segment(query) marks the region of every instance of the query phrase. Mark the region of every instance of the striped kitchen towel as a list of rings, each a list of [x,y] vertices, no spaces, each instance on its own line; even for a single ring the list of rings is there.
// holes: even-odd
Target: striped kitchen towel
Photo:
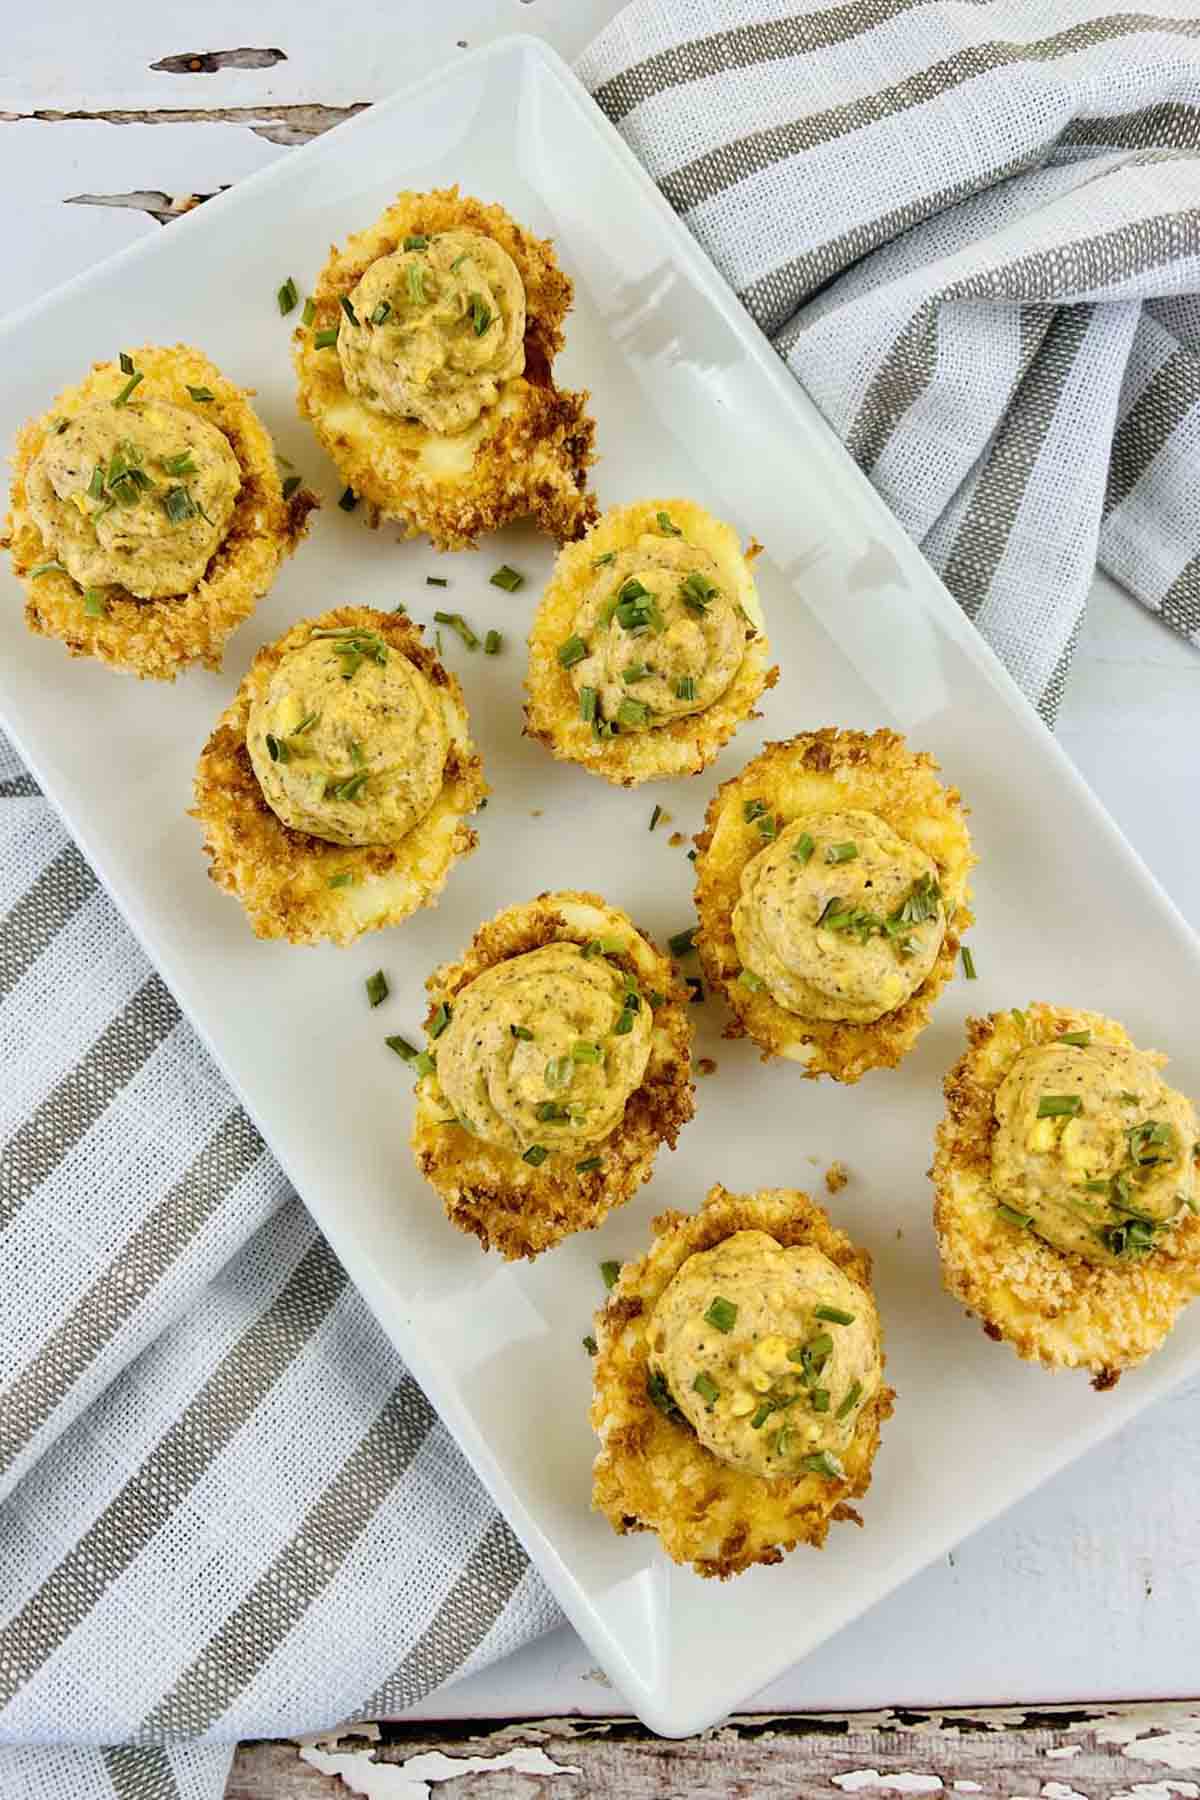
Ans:
[[[577,72],[1048,723],[1058,705],[1097,563],[1184,636],[1200,643],[1200,24],[1195,0],[1152,0],[1147,8],[1121,12],[1092,0],[635,0],[583,55]]]
[[[500,1657],[557,1621],[556,1609],[520,1550],[32,780],[0,738],[0,1459],[0,1795],[5,1800],[219,1800],[238,1738],[306,1733],[345,1719],[393,1715],[442,1682]]]

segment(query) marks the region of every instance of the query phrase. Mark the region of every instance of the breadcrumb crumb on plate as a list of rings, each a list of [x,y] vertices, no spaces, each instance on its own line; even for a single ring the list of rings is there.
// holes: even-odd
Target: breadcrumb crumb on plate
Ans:
[[[1034,1002],[1022,1013],[1002,1012],[967,1020],[968,1049],[944,1079],[948,1113],[938,1127],[932,1175],[935,1187],[934,1220],[945,1288],[980,1319],[987,1336],[1009,1343],[1019,1356],[1051,1368],[1088,1369],[1098,1391],[1114,1386],[1123,1370],[1138,1364],[1162,1344],[1185,1305],[1200,1293],[1200,1218],[1188,1212],[1150,1254],[1125,1266],[1097,1263],[1063,1251],[1000,1216],[990,1185],[995,1093],[1022,1049],[1059,1040],[1064,1032],[1090,1031],[1093,1040],[1134,1047],[1123,1026],[1101,1014]],[[1145,1053],[1161,1067],[1168,1060],[1159,1053]]]
[[[422,641],[421,628],[404,615],[345,605],[293,626],[283,638],[260,649],[229,707],[225,710],[201,754],[196,774],[194,815],[203,825],[212,881],[240,900],[257,936],[311,945],[326,940],[345,946],[367,931],[400,923],[421,906],[435,904],[454,862],[474,850],[478,836],[466,821],[488,792],[478,754],[470,736],[465,701],[459,682]],[[396,844],[347,847],[286,826],[267,805],[251,763],[245,738],[251,707],[286,654],[307,642],[313,629],[356,627],[378,633],[395,653],[405,656],[440,693],[451,738],[442,788],[429,813]]]
[[[555,387],[552,360],[564,342],[562,324],[572,300],[572,284],[558,267],[551,244],[524,230],[503,208],[460,195],[456,186],[424,193],[404,191],[370,227],[349,237],[342,249],[334,245],[313,289],[314,318],[293,333],[293,357],[299,381],[298,405],[348,485],[380,516],[399,522],[408,537],[426,534],[438,550],[474,547],[479,535],[525,517],[562,543],[582,535],[596,515],[595,498],[585,484],[593,460],[594,422],[587,412],[588,394]],[[525,374],[505,381],[498,401],[469,428],[454,435],[439,435],[414,420],[389,417],[362,404],[346,388],[336,345],[318,349],[317,334],[338,328],[342,304],[372,263],[399,248],[410,234],[431,235],[453,229],[475,230],[490,237],[508,253],[523,279],[526,299]]]
[[[664,1142],[673,1148],[683,1125],[692,1117],[694,1089],[690,1074],[691,1029],[685,992],[666,955],[619,910],[594,893],[563,890],[505,909],[479,928],[461,961],[436,968],[426,984],[430,997],[429,1025],[440,1005],[452,1005],[458,992],[492,966],[555,942],[586,943],[618,933],[629,942],[627,953],[609,960],[635,975],[644,996],[656,990],[663,1000],[654,1010],[650,1055],[640,1085],[629,1095],[621,1121],[607,1137],[580,1149],[554,1153],[538,1167],[446,1120],[453,1117],[434,1071],[418,1080],[411,1144],[418,1167],[441,1196],[451,1222],[509,1260],[534,1257],[572,1233],[597,1227],[613,1207],[624,1204],[652,1174],[655,1157]],[[603,1167],[579,1172],[574,1164],[600,1156]]]
[[[750,1036],[767,1058],[778,1055],[802,1065],[807,1078],[828,1075],[844,1083],[856,1083],[869,1068],[897,1066],[923,1031],[939,993],[952,976],[962,935],[971,924],[969,874],[975,862],[960,794],[937,780],[938,765],[929,753],[910,750],[902,736],[885,728],[870,734],[826,728],[767,745],[744,769],[720,787],[709,804],[704,831],[697,836],[696,904],[700,922],[695,941],[708,983],[722,992],[735,1016],[723,1034],[728,1037]],[[941,948],[928,976],[907,1002],[870,1023],[809,1019],[785,1010],[765,988],[754,992],[738,979],[742,966],[731,922],[745,867],[765,844],[755,821],[745,819],[744,802],[761,801],[785,825],[799,815],[860,809],[878,814],[901,837],[918,846],[937,866],[948,922]]]
[[[85,611],[83,592],[65,571],[55,569],[35,577],[30,572],[53,558],[29,509],[25,484],[31,466],[58,420],[72,415],[89,402],[116,398],[129,379],[116,362],[96,363],[84,381],[61,391],[43,416],[24,425],[17,437],[6,534],[15,573],[26,591],[25,618],[31,631],[62,640],[73,656],[90,656],[144,678],[171,680],[190,663],[219,670],[226,641],[268,591],[284,558],[295,551],[317,498],[302,488],[284,501],[272,440],[250,404],[251,390],[236,387],[200,350],[181,344],[170,347],[144,345],[128,353],[141,377],[137,400],[156,399],[192,411],[224,433],[243,477],[228,527],[198,586],[181,595],[158,599],[139,599],[117,584],[104,586],[102,611]],[[211,401],[195,401],[188,388],[210,391]]]
[[[654,1243],[642,1258],[625,1264],[605,1306],[597,1314],[592,1423],[602,1443],[594,1466],[593,1503],[618,1533],[653,1530],[670,1558],[707,1577],[728,1578],[758,1563],[775,1564],[800,1543],[821,1547],[833,1521],[863,1522],[850,1502],[867,1493],[882,1424],[893,1411],[894,1392],[885,1385],[860,1412],[853,1440],[843,1454],[844,1480],[808,1473],[792,1478],[765,1478],[721,1461],[702,1445],[690,1427],[666,1416],[649,1398],[647,1326],[655,1303],[688,1258],[745,1229],[767,1232],[782,1246],[813,1245],[869,1292],[872,1263],[803,1191],[773,1188],[739,1196],[717,1184],[710,1190],[698,1214],[667,1211],[653,1221]]]
[[[675,498],[644,500],[606,512],[581,541],[563,548],[530,629],[525,730],[561,760],[571,761],[617,785],[632,787],[646,781],[699,773],[709,765],[743,722],[756,716],[756,702],[778,679],[778,669],[770,665],[770,645],[751,565],[763,547],[753,542],[743,551],[736,531],[690,500]],[[642,535],[655,532],[665,512],[686,541],[711,555],[731,596],[746,614],[747,646],[741,665],[727,690],[701,712],[681,716],[652,728],[599,738],[581,716],[579,697],[567,669],[559,662],[559,648],[572,635],[576,613],[596,578],[596,559],[635,545]]]

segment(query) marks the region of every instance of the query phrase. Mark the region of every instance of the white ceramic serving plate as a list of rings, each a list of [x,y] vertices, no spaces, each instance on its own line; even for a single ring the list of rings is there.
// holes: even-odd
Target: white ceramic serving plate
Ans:
[[[1177,1084],[1200,1092],[1200,956],[1196,940],[617,137],[560,61],[532,39],[511,39],[457,62],[61,289],[0,328],[3,439],[92,361],[147,340],[196,342],[248,386],[283,451],[327,497],[312,534],[257,615],[232,641],[224,674],[189,673],[174,687],[136,683],[26,633],[9,575],[0,629],[0,709],[12,734],[390,1334],[612,1680],[654,1730],[679,1736],[709,1725],[899,1583],[1200,1366],[1200,1307],[1152,1362],[1101,1397],[1081,1377],[1051,1377],[992,1344],[940,1290],[926,1176],[944,1072],[960,1052],[965,1014],[1042,997],[1106,1010],[1173,1055]],[[669,831],[698,829],[710,793],[768,738],[823,724],[897,727],[935,754],[974,808],[978,984],[955,983],[908,1063],[843,1090],[720,1039],[720,1005],[697,1007],[698,1046],[720,1069],[699,1084],[697,1117],[637,1202],[532,1265],[506,1266],[452,1229],[409,1160],[410,1076],[382,1044],[385,1033],[418,1034],[424,975],[500,906],[562,884],[600,889],[662,940],[692,920],[690,865]],[[524,629],[552,561],[552,545],[516,530],[472,553],[444,558],[337,510],[338,478],[296,417],[287,340],[274,292],[289,273],[306,289],[331,241],[370,221],[397,189],[458,182],[554,238],[577,293],[559,379],[593,390],[604,506],[649,494],[690,494],[767,545],[758,575],[781,678],[758,725],[745,729],[704,778],[626,794],[557,763],[519,733]],[[862,1530],[836,1528],[827,1547],[720,1586],[670,1566],[648,1534],[619,1539],[590,1508],[589,1360],[579,1342],[603,1293],[597,1262],[640,1253],[657,1210],[695,1207],[711,1182],[813,1188],[835,1156],[853,1172],[830,1211],[873,1254],[897,1411],[884,1437]],[[462,673],[493,793],[477,854],[454,872],[439,908],[343,952],[257,943],[237,906],[207,881],[198,827],[186,814],[196,753],[257,647],[299,617],[345,599],[388,607],[402,598],[421,619],[443,606],[505,633],[504,654],[484,660],[446,633],[447,658]],[[487,585],[501,559],[527,572],[515,597]],[[371,1013],[362,982],[382,965],[393,997]],[[674,816],[648,836],[655,800]]]

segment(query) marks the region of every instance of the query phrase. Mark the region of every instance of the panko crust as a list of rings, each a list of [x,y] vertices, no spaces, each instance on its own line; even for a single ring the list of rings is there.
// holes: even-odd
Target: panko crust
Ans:
[[[768,1059],[777,1055],[803,1064],[806,1079],[826,1075],[845,1083],[856,1083],[868,1069],[896,1067],[917,1040],[943,987],[953,976],[962,935],[973,922],[968,878],[975,861],[959,791],[937,781],[938,765],[930,753],[911,751],[901,735],[883,727],[872,733],[825,728],[769,744],[740,774],[723,783],[710,801],[704,830],[696,837],[696,904],[700,922],[695,941],[709,984],[721,991],[735,1016],[723,1033],[730,1038],[749,1035]],[[764,845],[756,825],[743,817],[743,801],[761,798],[786,823],[802,812],[860,808],[877,813],[903,837],[916,844],[936,863],[949,917],[941,950],[927,977],[907,1002],[872,1023],[806,1019],[779,1006],[766,989],[753,992],[737,979],[741,965],[731,922],[744,867]]]
[[[582,540],[562,549],[530,629],[524,730],[560,760],[573,762],[617,785],[631,787],[652,780],[699,773],[709,765],[743,722],[756,716],[755,707],[764,690],[777,683],[779,671],[770,665],[770,649],[751,565],[763,547],[752,541],[743,553],[736,531],[691,501],[677,498],[644,500],[606,512]],[[600,739],[580,717],[578,697],[568,671],[558,663],[558,648],[572,633],[575,615],[595,575],[595,557],[630,545],[643,533],[655,531],[658,512],[666,511],[688,541],[712,553],[755,630],[733,683],[711,706],[653,729]]]
[[[210,878],[241,901],[256,935],[309,945],[328,940],[345,946],[367,931],[401,922],[420,906],[435,904],[454,862],[477,847],[477,833],[465,822],[488,792],[478,753],[469,736],[465,700],[459,682],[422,641],[421,627],[402,614],[344,605],[295,625],[279,640],[261,648],[201,754],[196,774],[194,815],[204,826]],[[254,772],[245,740],[251,702],[265,689],[283,657],[306,641],[314,628],[354,626],[374,631],[419,669],[442,695],[453,725],[442,790],[429,815],[397,845],[340,846],[285,825],[268,806]],[[331,888],[332,878],[349,873],[353,881]]]
[[[293,335],[293,358],[299,381],[298,407],[354,492],[367,501],[374,515],[397,521],[409,537],[427,534],[436,549],[473,548],[480,534],[526,516],[561,543],[580,536],[596,516],[595,496],[586,488],[586,472],[594,461],[594,422],[586,410],[589,394],[555,388],[552,361],[563,342],[562,323],[572,299],[572,285],[557,265],[552,245],[524,230],[502,207],[460,195],[457,186],[425,193],[403,191],[373,224],[332,249],[311,296],[316,312],[310,327],[298,326]],[[387,418],[361,405],[346,389],[336,348],[315,349],[315,333],[339,324],[341,296],[349,294],[372,262],[392,252],[412,233],[434,234],[451,229],[474,229],[491,237],[509,254],[521,275],[526,291],[525,374],[505,383],[500,400],[470,429],[452,438],[439,437],[417,422]]]
[[[1123,1026],[1101,1014],[1034,1001],[1021,1018],[1007,1011],[967,1020],[968,1049],[944,1079],[947,1113],[937,1130],[932,1177],[935,1187],[934,1218],[944,1285],[981,1322],[988,1337],[1008,1342],[1020,1357],[1053,1368],[1087,1368],[1098,1392],[1114,1386],[1123,1370],[1141,1362],[1164,1341],[1182,1308],[1200,1292],[1200,1217],[1188,1213],[1149,1256],[1123,1267],[1090,1262],[1003,1221],[990,1189],[991,1145],[996,1126],[994,1103],[996,1090],[1021,1049],[1053,1041],[1067,1031],[1090,1031],[1094,1040],[1135,1048]],[[1166,1056],[1147,1052],[1160,1067]]]
[[[694,1114],[694,1087],[690,1074],[691,1029],[687,992],[666,955],[621,911],[594,893],[563,889],[505,909],[479,928],[461,960],[440,966],[426,981],[430,1004],[427,1027],[438,1007],[493,965],[559,940],[585,944],[600,934],[628,933],[630,952],[608,960],[636,975],[643,994],[655,989],[666,997],[655,1010],[651,1053],[641,1082],[628,1099],[622,1119],[608,1136],[580,1152],[577,1160],[602,1155],[604,1168],[579,1174],[571,1157],[552,1157],[536,1168],[515,1152],[490,1144],[446,1120],[451,1111],[434,1073],[419,1080],[411,1143],[417,1166],[442,1197],[449,1221],[507,1259],[531,1259],[572,1233],[597,1227],[613,1207],[624,1204],[651,1175],[656,1154],[664,1141],[674,1148],[680,1130]]]
[[[60,392],[45,414],[23,426],[17,437],[6,534],[15,573],[26,589],[25,619],[31,631],[60,639],[73,656],[89,655],[144,678],[174,680],[180,669],[195,662],[219,670],[226,640],[269,589],[281,563],[304,537],[316,497],[302,488],[285,502],[271,439],[249,402],[254,390],[236,387],[200,350],[179,343],[173,347],[143,346],[128,353],[145,380],[138,391],[197,413],[224,433],[241,469],[242,483],[229,526],[200,583],[183,595],[150,600],[137,598],[117,585],[106,588],[107,616],[85,614],[81,590],[65,571],[30,578],[29,571],[52,557],[28,508],[26,477],[56,419],[93,400],[115,397],[128,380],[116,362],[95,363],[85,380]],[[213,401],[197,404],[187,392],[189,386],[210,388]]]
[[[665,1416],[648,1397],[648,1323],[655,1303],[687,1258],[743,1230],[767,1231],[781,1246],[812,1245],[870,1292],[871,1258],[831,1223],[823,1209],[801,1190],[769,1189],[739,1196],[716,1184],[694,1216],[670,1209],[652,1221],[656,1240],[642,1259],[626,1263],[606,1305],[597,1313],[592,1423],[602,1443],[594,1465],[593,1504],[619,1533],[654,1530],[668,1555],[706,1577],[729,1578],[758,1563],[775,1564],[800,1543],[822,1547],[831,1522],[861,1519],[849,1502],[867,1493],[882,1424],[893,1412],[894,1391],[885,1385],[860,1412],[853,1440],[841,1457],[847,1478],[835,1481],[816,1474],[777,1478],[755,1475],[722,1462],[701,1444],[692,1429]]]

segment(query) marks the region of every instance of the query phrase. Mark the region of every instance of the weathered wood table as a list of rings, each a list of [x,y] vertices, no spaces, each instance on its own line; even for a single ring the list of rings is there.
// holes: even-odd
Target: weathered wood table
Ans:
[[[760,1697],[753,1716],[681,1745],[659,1742],[632,1722],[568,1629],[431,1700],[376,1736],[310,1745],[251,1745],[238,1752],[229,1800],[295,1800],[349,1790],[383,1800],[445,1794],[780,1795],[955,1792],[1012,1797],[1200,1800],[1200,1702],[1200,1603],[1200,1386],[1179,1393],[874,1610]],[[6,237],[4,307],[25,302],[466,47],[515,29],[540,32],[571,58],[618,8],[612,0],[364,0],[355,8],[213,0],[201,10],[177,0],[134,0],[104,16],[74,0],[54,0],[6,18],[0,114]],[[1099,581],[1060,718],[1059,739],[1192,923],[1200,924],[1200,837],[1195,826],[1200,657],[1107,582]]]

